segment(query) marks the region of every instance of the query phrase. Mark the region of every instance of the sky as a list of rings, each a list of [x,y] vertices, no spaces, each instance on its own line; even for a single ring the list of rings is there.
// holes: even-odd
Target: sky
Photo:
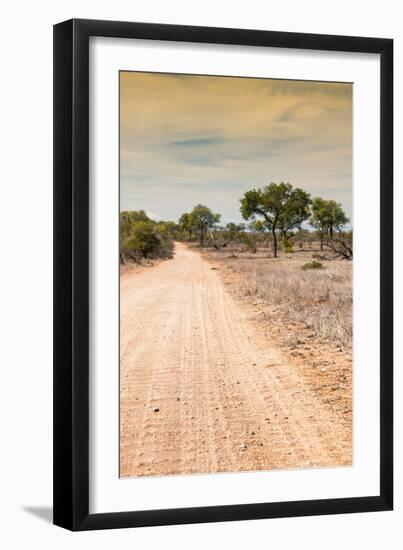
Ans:
[[[239,200],[247,190],[262,187],[272,182],[288,182],[311,193],[312,197],[319,196],[340,202],[351,220],[352,212],[352,84],[301,81],[128,72],[120,72],[120,210],[144,210],[155,220],[177,220],[182,213],[190,211],[196,204],[202,203],[221,214],[221,224],[242,221]]]

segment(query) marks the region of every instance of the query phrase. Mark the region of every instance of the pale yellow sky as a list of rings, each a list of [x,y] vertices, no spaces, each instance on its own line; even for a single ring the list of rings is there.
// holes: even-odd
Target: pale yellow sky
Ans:
[[[120,72],[121,209],[144,209],[158,218],[175,220],[198,203],[202,203],[221,213],[223,223],[240,220],[239,199],[246,190],[273,182],[287,181],[310,192],[314,196],[332,198],[342,203],[350,218],[352,205],[352,84],[223,77]]]

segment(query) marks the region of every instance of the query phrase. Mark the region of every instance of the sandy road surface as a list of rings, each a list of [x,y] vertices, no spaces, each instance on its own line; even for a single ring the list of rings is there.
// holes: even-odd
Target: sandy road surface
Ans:
[[[197,253],[178,243],[175,248],[175,258],[137,272],[126,272],[121,278],[121,476],[157,475],[342,465],[351,464],[351,439],[340,437],[333,416],[323,401],[311,392],[294,366],[256,332],[254,322],[226,291],[217,271]]]

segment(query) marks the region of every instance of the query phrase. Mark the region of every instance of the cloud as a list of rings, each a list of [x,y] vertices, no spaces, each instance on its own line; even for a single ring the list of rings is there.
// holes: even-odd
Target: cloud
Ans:
[[[352,85],[347,83],[307,82],[263,79],[122,72],[121,76],[120,127],[121,209],[134,209],[157,210],[163,219],[176,219],[184,211],[201,202],[222,209],[223,218],[239,220],[239,198],[247,189],[264,185],[271,181],[288,181],[313,193],[341,201],[351,217],[352,175]]]
[[[223,140],[219,138],[189,138],[191,139],[187,139],[170,142],[169,144],[172,145],[180,147],[190,147],[208,145],[222,143]]]

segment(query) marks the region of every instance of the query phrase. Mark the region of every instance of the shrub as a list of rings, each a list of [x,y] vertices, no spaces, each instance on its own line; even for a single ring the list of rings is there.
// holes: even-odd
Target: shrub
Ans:
[[[282,245],[283,243],[283,250],[287,253],[292,253],[293,251],[293,243],[288,239],[284,239]]]
[[[323,269],[324,267],[322,263],[318,261],[314,260],[314,261],[306,263],[303,265],[302,265],[301,269],[305,270],[314,269]]]
[[[169,231],[166,226],[162,226],[149,219],[142,219],[143,215],[139,218],[133,215],[135,212],[127,216],[123,219],[121,217],[121,228],[120,255],[121,261],[131,261],[138,262],[142,259],[155,258],[159,257],[164,258],[170,257],[172,252],[172,242]]]
[[[240,233],[239,236],[241,242],[244,246],[246,249],[251,251],[255,254],[257,249],[256,248],[256,243],[252,236],[246,233]]]

